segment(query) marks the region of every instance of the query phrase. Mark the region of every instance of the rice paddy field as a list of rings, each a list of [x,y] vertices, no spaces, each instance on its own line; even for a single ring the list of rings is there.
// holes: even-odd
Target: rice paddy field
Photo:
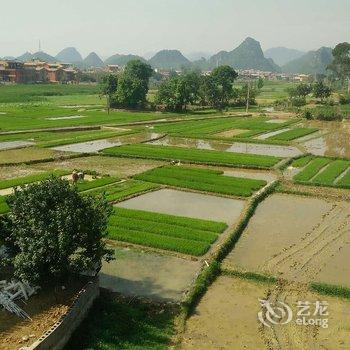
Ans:
[[[326,186],[345,188],[350,188],[350,160],[319,157],[315,157],[309,156],[310,157],[301,158],[295,161],[292,165],[302,169],[298,174],[294,176],[294,180],[298,183],[313,185]]]
[[[141,158],[161,160],[179,160],[183,162],[190,163],[206,164],[227,166],[236,167],[269,168],[277,164],[281,159],[277,157],[235,153],[226,153],[212,150],[188,149],[177,147],[158,146],[145,144],[140,144],[138,145],[127,145],[119,147],[115,147],[104,150],[103,153],[110,156],[136,158]]]
[[[105,110],[106,101],[99,97],[97,85],[38,85],[14,86],[0,85],[0,215],[8,215],[11,209],[7,200],[16,187],[44,181],[54,175],[70,180],[73,170],[84,171],[86,179],[77,183],[76,188],[82,196],[104,196],[113,208],[107,227],[106,243],[114,252],[116,259],[110,263],[104,262],[100,274],[100,283],[104,290],[88,317],[74,335],[67,349],[93,348],[100,349],[266,349],[348,349],[350,345],[349,229],[350,225],[350,129],[348,121],[338,122],[307,121],[292,113],[269,112],[265,107],[277,99],[284,98],[290,83],[266,82],[251,115],[245,115],[243,108],[231,108],[226,111],[201,110],[180,114],[149,111]],[[274,302],[284,301],[297,313],[295,306],[299,300],[314,302],[321,300],[329,302],[329,329],[320,326],[302,327],[292,321],[287,325],[279,323],[266,327],[257,321],[257,314],[265,310],[258,299]],[[176,318],[186,321],[180,333],[175,325]]]

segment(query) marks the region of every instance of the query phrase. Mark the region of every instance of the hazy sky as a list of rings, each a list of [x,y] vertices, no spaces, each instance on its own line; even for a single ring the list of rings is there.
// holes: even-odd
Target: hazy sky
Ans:
[[[43,50],[54,55],[64,47],[75,46],[84,56],[93,50],[104,57],[116,53],[130,53],[143,54],[165,48],[172,49],[179,49],[185,53],[198,51],[213,52],[232,49],[249,35],[261,42],[263,49],[278,46],[283,46],[305,50],[334,45],[339,42],[350,41],[350,0],[179,0],[32,0],[13,3],[7,0],[0,0],[0,56],[21,54],[25,51],[37,51],[40,38]]]

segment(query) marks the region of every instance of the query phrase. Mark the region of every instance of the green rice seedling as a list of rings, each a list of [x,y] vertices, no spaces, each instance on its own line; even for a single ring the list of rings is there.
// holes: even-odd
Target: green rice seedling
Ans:
[[[302,168],[308,164],[313,158],[314,160],[314,156],[310,155],[308,156],[307,156],[296,159],[292,162],[292,166],[298,168]]]
[[[41,181],[45,180],[51,177],[52,176],[61,176],[68,175],[70,171],[60,170],[52,170],[54,171],[45,172],[17,178],[5,180],[0,181],[0,189],[4,189],[19,186]]]
[[[101,187],[120,181],[120,179],[116,177],[109,176],[105,176],[91,181],[79,181],[76,186],[77,186],[78,191],[81,192],[96,188]]]
[[[148,221],[160,223],[165,223],[200,230],[212,232],[221,233],[227,228],[227,224],[218,222],[199,219],[177,216],[145,211],[139,210],[129,209],[118,207],[114,207],[114,215],[117,215],[121,217],[134,218],[143,220]]]
[[[212,243],[217,239],[217,233],[195,229],[190,228],[171,224],[164,223],[152,222],[145,220],[133,218],[127,218],[114,215],[109,218],[109,226],[112,227],[125,228],[131,230],[141,231],[154,233],[168,236]]]
[[[224,165],[236,167],[240,166],[244,167],[269,168],[280,162],[281,158],[269,156],[234,153],[209,150],[164,146],[160,146],[144,144],[139,144],[137,145],[126,145],[103,150],[102,153],[113,156],[120,156],[124,157],[169,160],[178,159],[184,162],[195,163],[219,165]]]
[[[133,180],[129,180],[121,183],[115,183],[111,185],[100,188],[96,188],[92,190],[85,192],[86,194],[93,195],[100,195],[98,194],[104,195],[109,202],[118,201],[138,193],[141,193],[153,189],[159,188],[159,186],[155,184],[138,181]]]
[[[206,253],[210,247],[209,243],[185,239],[151,233],[146,233],[143,231],[128,230],[124,228],[113,227],[109,227],[108,234],[109,239],[115,239],[117,240],[161,249],[174,251],[182,253],[191,255],[198,256],[202,255]]]
[[[294,180],[298,182],[309,182],[314,176],[318,174],[321,169],[331,162],[331,159],[325,158],[315,158],[299,173],[295,176],[294,175]]]
[[[266,181],[242,178],[226,176],[209,172],[202,168],[199,172],[195,168],[177,167],[163,167],[150,170],[144,173],[136,175],[135,178],[145,181],[164,184],[177,187],[188,188],[208,192],[239,196],[250,196],[255,191],[266,185]]]
[[[350,289],[342,286],[331,285],[323,283],[317,283],[315,282],[310,284],[310,289],[320,294],[328,295],[338,297],[349,299],[350,299]]]
[[[267,139],[271,140],[274,140],[289,141],[308,135],[318,131],[318,129],[314,128],[296,128],[289,130],[276,135],[272,136]]]
[[[350,161],[340,160],[335,160],[335,161],[331,163],[312,180],[312,182],[317,184],[324,185],[333,185],[334,181],[347,169],[348,169],[350,165]]]
[[[349,188],[350,188],[350,170],[348,170],[344,176],[338,181],[336,185],[340,187]]]

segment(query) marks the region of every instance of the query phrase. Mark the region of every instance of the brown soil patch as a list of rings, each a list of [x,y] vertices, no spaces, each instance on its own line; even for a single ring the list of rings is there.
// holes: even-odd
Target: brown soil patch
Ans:
[[[95,156],[90,156],[88,157],[71,159],[63,160],[35,165],[35,168],[46,170],[59,168],[60,169],[75,170],[73,169],[93,170],[102,174],[108,174],[112,176],[116,176],[122,178],[128,177],[165,164],[165,162],[149,160],[135,159],[111,157]]]
[[[54,157],[58,157],[62,155],[62,153],[58,152],[48,149],[42,148],[30,147],[28,148],[0,151],[0,164],[15,163],[21,163],[36,160],[40,160]]]
[[[327,283],[333,283],[350,287],[348,276],[350,272],[348,254],[350,250],[349,244],[350,240],[350,205],[346,202],[331,202],[315,198],[277,194],[270,197],[259,206],[247,229],[237,244],[234,250],[229,254],[224,263],[225,267],[247,271],[257,271],[282,277],[289,280],[307,283],[315,280]]]
[[[276,285],[269,285],[237,278],[221,276],[212,285],[195,310],[194,315],[189,318],[187,322],[181,348],[185,350],[190,349],[264,350],[296,350],[315,349],[344,350],[350,348],[350,301],[327,296],[321,296],[311,292],[303,285],[280,283]],[[270,328],[262,325],[258,320],[257,313],[262,310],[258,299],[266,299],[273,303],[281,300],[291,307],[293,314],[291,322],[285,325],[280,324],[274,325]],[[300,325],[296,323],[298,309],[296,303],[299,301],[310,301],[310,311],[314,312],[315,301],[326,301],[329,305],[327,310],[329,314],[328,319],[328,328],[312,325]]]
[[[11,350],[30,345],[61,318],[68,310],[79,290],[84,286],[84,282],[75,281],[70,283],[65,289],[57,289],[56,291],[52,289],[40,291],[37,295],[32,296],[26,303],[22,302],[16,302],[20,307],[28,313],[32,320],[24,320],[13,314],[5,310],[0,310],[0,350]]]
[[[221,132],[220,132],[214,135],[217,136],[226,138],[230,138],[244,133],[249,131],[250,130],[236,129],[232,129],[228,130],[225,131]]]

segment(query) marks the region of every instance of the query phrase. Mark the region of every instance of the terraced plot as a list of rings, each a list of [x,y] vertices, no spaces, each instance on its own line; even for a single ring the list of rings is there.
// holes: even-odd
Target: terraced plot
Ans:
[[[137,130],[126,130],[121,129],[113,131],[109,130],[95,130],[73,131],[47,131],[24,133],[8,134],[4,134],[0,135],[0,146],[2,142],[28,142],[35,143],[39,147],[55,147],[70,144],[89,141],[94,140],[110,138],[129,134],[137,132]]]
[[[223,223],[214,222],[184,217],[174,216],[157,213],[121,208],[115,208],[114,212],[109,221],[108,238],[121,241],[148,246],[161,249],[170,250],[186,254],[199,256],[205,254],[216,239],[218,235],[226,229],[227,225]]]
[[[219,133],[231,129],[252,130],[261,132],[279,129],[285,127],[285,126],[295,122],[295,120],[293,120],[280,124],[269,123],[269,118],[265,118],[257,117],[259,118],[236,117],[228,117],[226,118],[217,118],[208,120],[196,121],[187,121],[157,126],[154,128],[158,132],[166,132],[171,134],[190,135],[207,135]]]
[[[159,146],[144,144],[137,145],[128,145],[106,149],[101,152],[104,154],[114,156],[144,158],[164,160],[180,160],[189,163],[194,163],[218,165],[223,165],[235,167],[243,167],[270,168],[279,162],[281,158],[270,156],[254,155],[248,154],[232,153],[216,151],[177,147]]]
[[[314,185],[337,187],[350,188],[350,178],[349,174],[350,166],[350,161],[339,159],[334,160],[329,158],[315,157],[308,156],[308,157],[301,158],[295,161],[292,165],[296,167],[301,167],[303,168],[298,174],[294,176],[294,180],[298,183]]]
[[[140,181],[129,180],[119,183],[115,183],[109,186],[106,186],[87,191],[84,193],[91,195],[98,195],[103,194],[109,202],[119,201],[128,197],[145,192],[151,190],[159,188],[159,186],[155,184],[142,182]]]
[[[268,140],[291,141],[310,134],[314,133],[319,130],[315,128],[294,128],[289,130],[270,137],[269,136]]]
[[[241,271],[258,272],[284,278],[293,281],[307,283],[314,281],[339,285],[350,287],[350,282],[348,278],[350,271],[349,266],[346,262],[349,252],[348,244],[350,237],[350,205],[346,202],[331,202],[315,198],[274,194],[264,201],[257,209],[247,228],[233,250],[225,260],[223,266],[228,269]],[[273,216],[273,226],[266,218]]]
[[[214,170],[194,168],[169,166],[150,170],[146,172],[135,176],[134,178],[145,181],[173,186],[193,189],[208,192],[218,193],[228,195],[248,197],[261,188],[266,185],[266,181],[237,177],[223,176],[223,172]]]

